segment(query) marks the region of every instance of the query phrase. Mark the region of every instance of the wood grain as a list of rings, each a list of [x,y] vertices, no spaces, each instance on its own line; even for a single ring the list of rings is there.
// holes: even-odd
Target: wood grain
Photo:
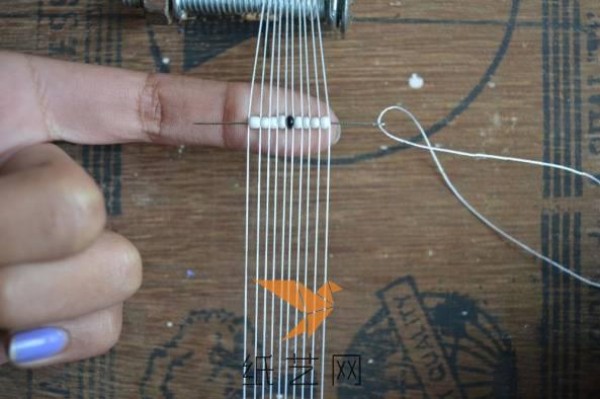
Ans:
[[[427,155],[413,150],[393,150],[394,144],[374,130],[348,127],[333,153],[331,213],[330,276],[345,289],[336,298],[336,309],[328,323],[330,354],[361,353],[362,387],[326,385],[326,398],[423,398],[456,387],[453,397],[591,398],[600,396],[600,387],[595,370],[600,354],[600,293],[554,273],[502,240],[471,217],[446,190]],[[436,132],[434,142],[453,148],[564,162],[599,173],[600,67],[598,39],[600,8],[595,0],[473,1],[358,0],[353,8],[355,20],[344,39],[330,32],[325,35],[331,102],[341,120],[371,121],[387,105],[401,102]],[[143,253],[145,278],[141,291],[127,305],[122,340],[109,355],[79,363],[31,372],[4,367],[0,371],[0,398],[235,398],[241,365],[235,335],[243,324],[243,273],[245,154],[206,149],[131,145],[92,148],[64,145],[102,185],[111,214],[110,227],[131,239]],[[248,81],[255,42],[249,27],[201,21],[186,27],[149,24],[141,11],[125,9],[117,0],[17,0],[0,8],[0,48],[88,63],[233,81]],[[565,176],[523,166],[443,157],[444,164],[458,187],[475,206],[516,237],[590,276],[598,275],[600,222],[598,189]],[[450,374],[436,382],[428,359],[398,321],[403,307],[380,290],[396,281],[401,292],[409,292],[432,346],[441,348],[440,362]],[[413,91],[406,82],[413,72],[425,78],[425,88]],[[397,120],[394,129],[405,137],[416,133],[406,121]]]

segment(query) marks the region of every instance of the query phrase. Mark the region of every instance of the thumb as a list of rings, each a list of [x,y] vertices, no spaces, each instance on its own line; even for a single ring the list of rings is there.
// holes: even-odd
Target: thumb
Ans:
[[[238,149],[246,148],[248,127],[226,123],[247,121],[251,89],[249,84],[217,82],[178,76],[150,74],[111,68],[59,61],[7,52],[0,52],[0,87],[5,88],[0,94],[0,154],[39,142],[60,140],[83,144],[105,144],[135,142],[152,142],[166,144],[179,144],[204,145]],[[294,104],[295,109],[286,106],[288,112],[299,116],[301,108],[307,116],[310,108],[313,116],[330,114],[325,105],[307,96],[300,96],[282,88],[278,90],[279,103],[275,103],[275,95],[257,85],[253,92],[252,110],[257,113],[262,109],[263,116],[280,116],[284,109],[283,104]],[[339,129],[334,125],[331,141],[325,129],[320,141],[312,139],[311,150],[324,149],[339,138]],[[256,149],[258,145],[258,132],[252,132],[250,144]],[[198,126],[197,122],[226,124]],[[335,115],[331,114],[332,122],[337,122]],[[266,148],[266,139],[262,141]]]

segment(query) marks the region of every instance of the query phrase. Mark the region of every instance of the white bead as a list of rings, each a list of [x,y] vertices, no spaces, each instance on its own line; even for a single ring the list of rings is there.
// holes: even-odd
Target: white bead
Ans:
[[[305,129],[309,129],[311,125],[311,119],[308,117],[304,117],[302,122],[303,124],[303,128]]]
[[[261,125],[261,118],[257,116],[251,116],[249,119],[248,123],[250,128],[253,129],[259,129]]]
[[[286,116],[282,115],[283,116],[279,116],[278,120],[278,124],[280,129],[285,129],[287,128],[286,119],[287,119]]]
[[[251,116],[248,120],[248,124],[251,129],[288,129],[287,122],[288,116],[284,115],[281,115],[276,117],[267,117]],[[294,129],[330,129],[332,125],[331,118],[329,117],[312,117],[314,118],[297,116],[294,119]]]

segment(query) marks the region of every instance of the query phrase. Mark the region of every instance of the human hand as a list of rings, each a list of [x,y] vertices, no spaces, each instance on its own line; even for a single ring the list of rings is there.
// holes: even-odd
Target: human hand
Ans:
[[[148,74],[58,61],[12,53],[0,52],[0,233],[0,338],[5,342],[0,348],[0,365],[9,361],[20,367],[36,367],[77,360],[102,354],[115,344],[120,334],[123,302],[137,291],[141,284],[142,272],[141,257],[133,245],[122,236],[105,230],[105,207],[101,192],[87,173],[60,149],[49,142],[62,141],[83,144],[99,144],[141,142],[216,146],[231,149],[246,149],[246,128],[228,125],[194,126],[196,121],[219,122],[243,121],[248,117],[249,85],[224,83],[164,75]],[[327,148],[329,140],[324,133],[321,144],[313,139],[312,150]],[[253,133],[250,143],[253,149],[258,150],[258,137]],[[292,151],[298,152],[299,142],[290,144]],[[339,132],[336,128],[331,142],[338,141]]]

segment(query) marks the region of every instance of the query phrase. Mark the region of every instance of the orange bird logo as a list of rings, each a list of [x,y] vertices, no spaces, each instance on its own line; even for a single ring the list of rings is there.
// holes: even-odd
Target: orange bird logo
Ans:
[[[320,326],[332,312],[334,303],[333,297],[333,293],[341,291],[343,288],[332,282],[328,282],[319,288],[316,294],[299,282],[288,280],[259,280],[255,282],[295,308],[307,316],[282,339],[287,340],[303,334],[308,334],[309,337],[313,335]]]

